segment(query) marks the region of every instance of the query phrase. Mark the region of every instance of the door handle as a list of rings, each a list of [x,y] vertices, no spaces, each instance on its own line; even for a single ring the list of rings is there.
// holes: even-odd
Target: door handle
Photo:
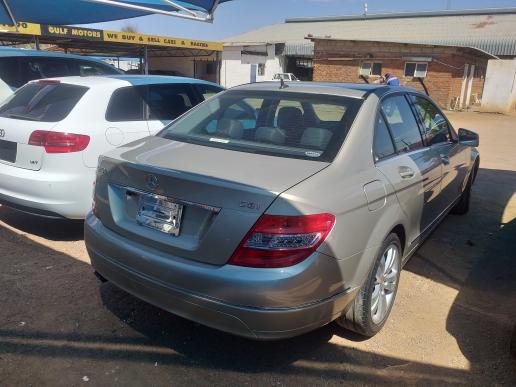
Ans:
[[[448,156],[443,154],[441,154],[440,157],[444,165],[448,165],[450,162],[450,160]]]
[[[400,168],[399,166],[399,175],[404,179],[409,179],[414,177],[415,176],[415,172],[409,167],[405,166],[401,166]]]

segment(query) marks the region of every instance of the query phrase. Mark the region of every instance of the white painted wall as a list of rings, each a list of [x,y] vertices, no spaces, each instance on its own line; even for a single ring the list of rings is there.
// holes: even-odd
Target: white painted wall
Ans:
[[[221,83],[224,87],[228,88],[251,82],[251,72],[252,64],[248,63],[242,63],[242,55],[241,53],[245,46],[225,46],[222,54],[221,75]],[[260,60],[265,60],[265,75],[256,77],[257,82],[268,81],[272,80],[274,74],[283,72],[283,58],[275,55],[275,45],[266,45],[267,57],[255,57],[257,61]],[[260,52],[265,50],[264,46],[257,46],[255,49]],[[245,59],[250,59],[249,57]]]
[[[516,109],[516,59],[514,60],[489,60],[486,75],[482,96],[481,111],[490,112],[507,113]]]

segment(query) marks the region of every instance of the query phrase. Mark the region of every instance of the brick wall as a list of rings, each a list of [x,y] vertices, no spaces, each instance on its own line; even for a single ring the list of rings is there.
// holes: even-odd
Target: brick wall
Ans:
[[[417,79],[404,76],[405,57],[431,57],[432,61],[428,63],[428,72],[424,82],[432,98],[443,107],[448,108],[452,99],[460,95],[465,63],[477,65],[471,93],[481,95],[487,63],[487,58],[472,55],[460,48],[394,43],[366,42],[315,39],[314,81],[349,82],[363,83],[359,76],[359,67],[362,61],[377,61],[382,63],[382,73],[392,73],[399,77],[402,84],[423,91],[423,87]]]

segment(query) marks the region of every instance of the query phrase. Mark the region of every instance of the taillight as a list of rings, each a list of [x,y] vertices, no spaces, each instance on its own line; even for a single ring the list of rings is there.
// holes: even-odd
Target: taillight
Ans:
[[[45,148],[46,153],[67,153],[83,151],[88,145],[91,137],[85,135],[57,132],[37,130],[32,132],[29,139],[29,145],[40,146]]]
[[[288,216],[262,215],[240,244],[230,259],[228,263],[233,265],[262,268],[274,268],[292,266],[304,260],[317,249],[326,238],[333,227],[335,220],[335,215],[325,213],[321,214],[298,216]]]

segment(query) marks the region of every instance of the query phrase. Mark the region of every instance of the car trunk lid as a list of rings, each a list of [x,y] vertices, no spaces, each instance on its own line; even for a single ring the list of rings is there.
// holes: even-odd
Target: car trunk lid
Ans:
[[[164,253],[187,259],[218,265],[225,264],[247,232],[279,194],[326,167],[327,163],[245,153],[178,142],[156,137],[151,137],[113,151],[100,164],[95,200],[98,212],[105,226],[130,239],[145,244]],[[141,224],[137,219],[148,198],[163,199],[181,205],[182,213],[180,220],[179,234],[175,236]]]
[[[39,122],[29,121],[0,117],[0,163],[6,164],[21,168],[33,170],[40,170],[43,162],[44,148],[39,146],[33,146],[28,144],[31,133],[37,130],[51,130],[55,127],[56,123]]]

